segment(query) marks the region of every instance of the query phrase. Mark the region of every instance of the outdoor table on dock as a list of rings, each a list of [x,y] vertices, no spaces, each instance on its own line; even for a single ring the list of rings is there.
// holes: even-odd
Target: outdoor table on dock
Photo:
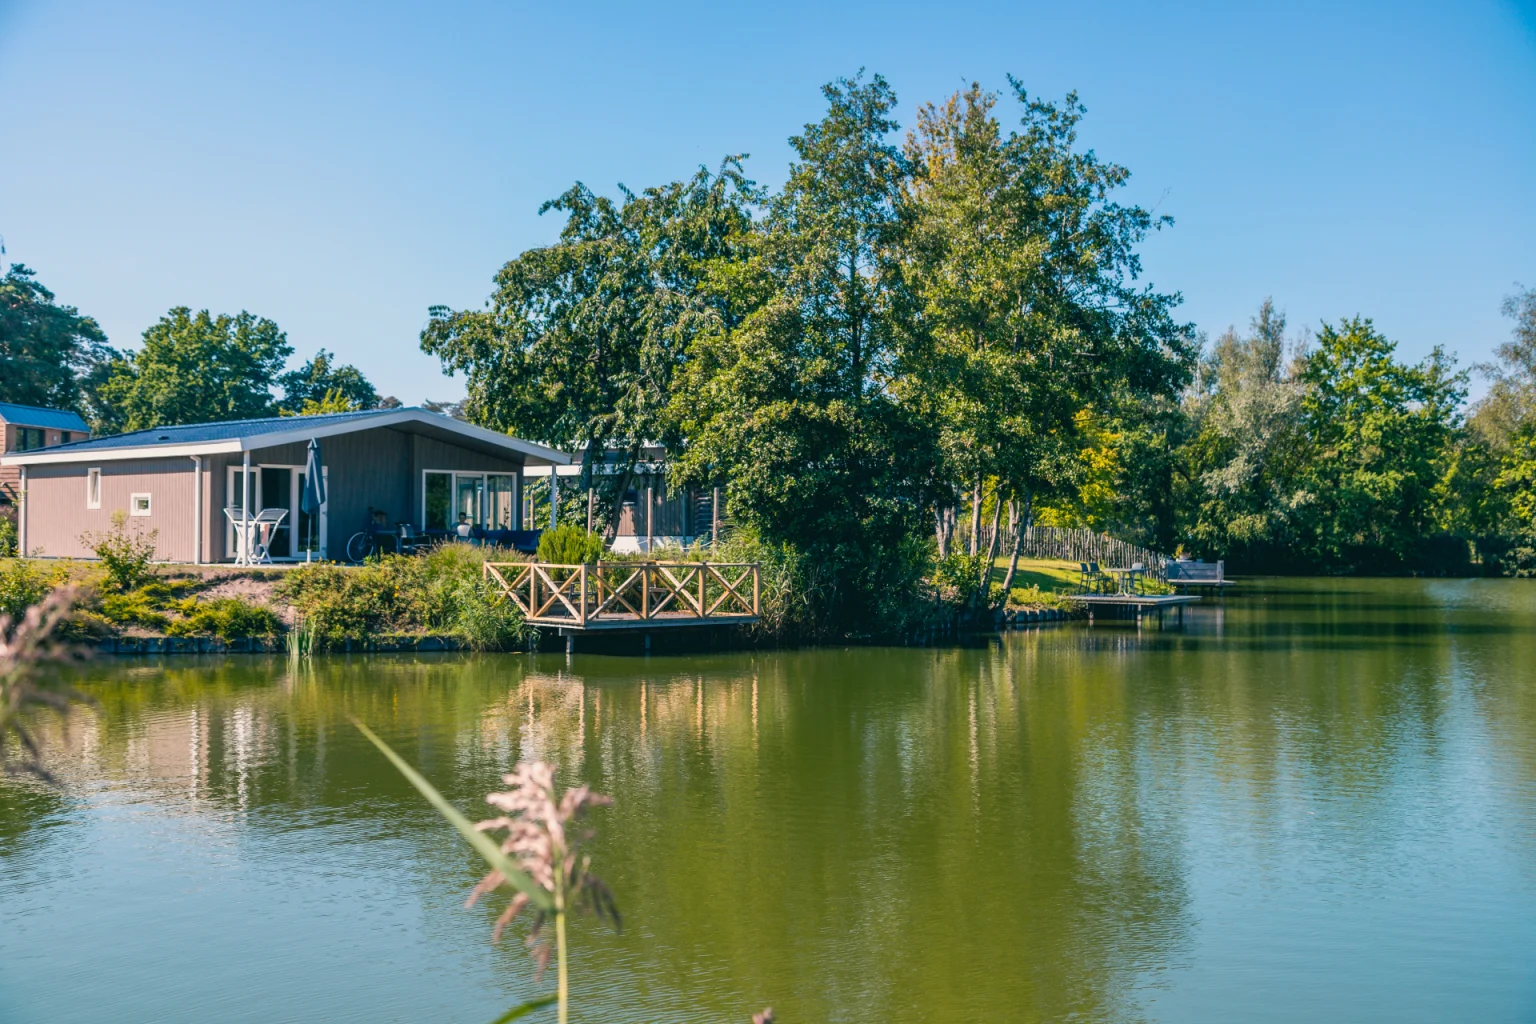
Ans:
[[[1100,570],[1115,577],[1117,593],[1133,593],[1136,578],[1146,573],[1145,568],[1127,567],[1104,567]]]

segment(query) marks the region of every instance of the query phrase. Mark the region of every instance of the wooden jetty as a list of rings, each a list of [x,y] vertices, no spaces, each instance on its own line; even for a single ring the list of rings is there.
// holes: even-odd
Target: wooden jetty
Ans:
[[[483,571],[486,578],[521,609],[530,625],[555,629],[567,637],[568,650],[574,634],[619,630],[648,630],[664,627],[736,625],[753,623],[760,619],[760,566],[755,563],[698,562],[597,563],[585,566],[532,562],[486,562]]]
[[[1179,626],[1183,624],[1183,606],[1201,601],[1200,595],[1178,594],[1157,595],[1120,592],[1107,593],[1088,593],[1071,595],[1070,600],[1086,605],[1090,625],[1095,621],[1095,609],[1107,608],[1133,616],[1139,628],[1145,614],[1155,611],[1161,621],[1164,612],[1171,608],[1177,609]]]

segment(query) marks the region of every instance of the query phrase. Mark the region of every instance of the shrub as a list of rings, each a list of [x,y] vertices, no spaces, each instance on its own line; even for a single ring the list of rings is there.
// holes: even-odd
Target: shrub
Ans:
[[[18,553],[18,532],[13,510],[0,511],[0,557],[15,557]]]
[[[578,526],[564,525],[544,532],[540,537],[536,557],[539,562],[570,565],[595,563],[604,555],[604,549],[601,537]]]
[[[152,529],[147,535],[137,528],[129,530],[125,511],[117,510],[112,513],[110,530],[81,535],[82,543],[91,548],[101,561],[108,585],[119,592],[136,590],[154,578],[153,562],[158,531]]]
[[[1009,590],[1006,606],[1011,609],[1036,608],[1044,607],[1062,609],[1070,607],[1071,602],[1056,593],[1042,590],[1037,584],[1027,587],[1014,587]]]
[[[219,598],[201,602],[192,597],[180,603],[180,609],[185,617],[169,624],[166,631],[172,636],[213,635],[225,640],[275,636],[281,631],[281,622],[269,608],[251,604],[237,598]]]
[[[170,590],[164,583],[152,583],[125,593],[111,593],[101,597],[100,612],[108,621],[121,625],[136,625],[148,629],[164,631],[169,624],[169,618],[162,612],[171,596]]]
[[[387,554],[356,568],[317,564],[292,571],[279,583],[278,592],[300,613],[317,649],[332,649],[383,634],[433,632],[456,636],[471,648],[491,650],[511,648],[527,634],[518,608],[482,580],[482,564],[488,560],[514,560],[504,551],[449,543],[418,557]]]
[[[0,563],[0,615],[9,615],[15,621],[25,614],[27,608],[44,600],[49,594],[67,581],[68,569],[65,564],[46,565],[33,559],[17,558]]]

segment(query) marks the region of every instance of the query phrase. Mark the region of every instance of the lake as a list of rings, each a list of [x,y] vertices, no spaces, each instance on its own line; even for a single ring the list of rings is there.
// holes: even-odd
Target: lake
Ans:
[[[772,1003],[782,1024],[840,1021],[1530,1021],[1536,1018],[1536,580],[1263,580],[1190,610],[1183,628],[1056,624],[947,648],[867,647],[646,658],[591,655],[384,656],[319,659],[294,674],[282,658],[98,660],[87,674],[99,707],[46,739],[61,788],[0,780],[0,1020],[29,1022],[460,1021],[481,1024],[554,983],[535,981],[520,926],[496,947],[489,928],[501,905],[462,906],[482,870],[462,843],[347,721],[364,719],[472,817],[490,816],[482,797],[518,759],[544,758],[617,801],[595,814],[594,870],[610,884],[625,918],[621,935],[581,918],[573,928],[573,1021],[739,1021]]]

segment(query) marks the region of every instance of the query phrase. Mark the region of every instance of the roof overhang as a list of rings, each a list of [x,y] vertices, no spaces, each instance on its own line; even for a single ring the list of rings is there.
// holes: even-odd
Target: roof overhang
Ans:
[[[421,433],[495,455],[517,455],[526,463],[561,466],[571,465],[571,456],[556,449],[493,431],[460,420],[419,409],[405,409],[377,416],[320,425],[305,425],[297,418],[293,430],[259,433],[247,437],[198,442],[137,445],[120,447],[78,448],[67,446],[9,454],[0,459],[0,465],[35,465],[91,463],[120,460],[239,453],[361,431],[387,427]]]

